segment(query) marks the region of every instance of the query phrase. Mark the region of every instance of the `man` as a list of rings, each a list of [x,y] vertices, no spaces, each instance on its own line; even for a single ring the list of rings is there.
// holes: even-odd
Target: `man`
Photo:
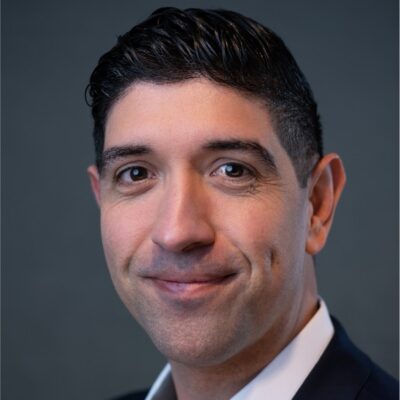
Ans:
[[[112,280],[122,300],[169,362],[149,392],[126,395],[125,399],[283,399],[397,399],[397,383],[372,362],[351,343],[337,321],[330,319],[325,303],[318,297],[313,257],[324,247],[345,181],[344,169],[338,154],[323,154],[321,132],[317,107],[307,82],[283,42],[267,28],[234,12],[164,8],[156,11],[146,20],[118,39],[118,44],[101,58],[91,77],[89,88],[94,124],[96,164],[88,169],[93,190],[100,208],[103,245]]]

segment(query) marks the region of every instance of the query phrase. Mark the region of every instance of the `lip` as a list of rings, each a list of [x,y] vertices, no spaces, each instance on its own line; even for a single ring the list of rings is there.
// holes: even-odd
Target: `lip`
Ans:
[[[166,296],[170,299],[177,300],[181,302],[199,299],[206,297],[228,285],[237,275],[236,273],[228,273],[230,274],[215,276],[211,275],[207,276],[185,277],[180,276],[152,277],[148,277],[148,278],[155,288],[162,296]]]

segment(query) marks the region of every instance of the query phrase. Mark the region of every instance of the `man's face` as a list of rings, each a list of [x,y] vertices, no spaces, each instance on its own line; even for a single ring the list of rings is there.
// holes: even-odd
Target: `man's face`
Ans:
[[[94,168],[91,173],[94,186],[99,185],[98,200],[100,205],[102,237],[108,266],[116,289],[128,309],[150,335],[156,345],[170,360],[200,366],[221,364],[258,343],[275,343],[288,337],[296,324],[307,296],[311,289],[305,268],[312,262],[305,250],[309,224],[310,208],[306,189],[300,189],[293,166],[275,134],[267,109],[258,101],[204,79],[196,79],[181,83],[160,85],[149,83],[137,83],[114,105],[107,120],[104,153],[104,167],[98,182]]]

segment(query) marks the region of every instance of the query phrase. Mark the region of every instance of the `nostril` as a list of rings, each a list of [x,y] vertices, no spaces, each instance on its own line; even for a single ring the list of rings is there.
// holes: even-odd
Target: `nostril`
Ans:
[[[172,236],[170,231],[168,236],[163,236],[159,234],[154,236],[152,240],[157,245],[165,250],[173,252],[189,252],[195,249],[203,247],[208,246],[213,243],[214,239],[214,235],[212,229],[208,229],[201,232],[192,233],[188,232],[180,232],[180,235]]]
[[[208,246],[212,244],[211,240],[210,242],[207,243],[203,242],[196,242],[189,245],[182,249],[182,252],[189,252],[195,249],[197,249]]]
[[[152,241],[158,246],[165,250],[172,252],[188,252],[201,247],[207,246],[213,243],[215,238],[215,232],[210,223],[204,220],[196,220],[190,219],[183,221],[177,221],[173,224],[159,221],[154,228],[152,236]]]

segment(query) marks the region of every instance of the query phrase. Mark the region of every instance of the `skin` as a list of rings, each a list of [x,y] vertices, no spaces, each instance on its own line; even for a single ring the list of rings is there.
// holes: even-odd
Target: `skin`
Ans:
[[[175,84],[136,83],[114,105],[107,118],[104,151],[106,163],[100,174],[94,165],[88,169],[94,194],[100,207],[102,238],[107,262],[114,285],[123,302],[171,363],[174,382],[179,399],[228,399],[244,386],[288,344],[312,317],[318,308],[316,284],[312,257],[324,246],[345,180],[342,164],[337,154],[328,154],[317,162],[306,188],[300,188],[292,163],[274,131],[268,111],[260,101],[202,78]],[[261,145],[270,156],[269,164],[255,152],[245,149],[209,148],[214,141],[249,143]]]

